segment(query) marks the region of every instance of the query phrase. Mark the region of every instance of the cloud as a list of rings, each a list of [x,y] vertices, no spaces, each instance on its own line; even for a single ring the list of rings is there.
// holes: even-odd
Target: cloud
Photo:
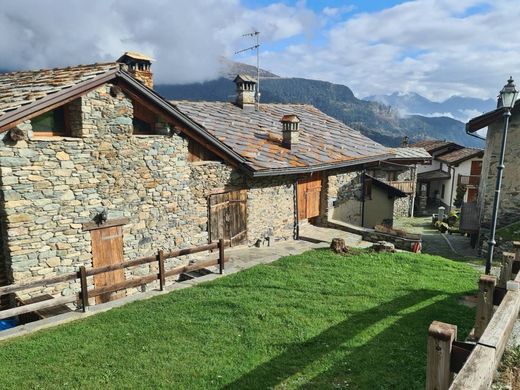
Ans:
[[[317,16],[300,3],[293,7],[277,3],[252,10],[242,6],[239,0],[151,0],[132,1],[120,0],[91,0],[87,1],[71,0],[19,0],[3,3],[0,12],[0,52],[5,53],[0,61],[0,69],[35,69],[116,60],[125,50],[139,51],[150,55],[157,60],[153,66],[156,82],[183,83],[208,80],[217,77],[219,69],[219,56],[228,55],[245,45],[241,35],[258,28],[262,33],[262,41],[269,42],[284,39],[306,32],[318,23]]]
[[[515,23],[520,16],[520,7],[513,7],[509,0],[483,0],[418,0],[406,2],[378,12],[355,14],[350,18],[333,26],[328,33],[326,44],[322,47],[315,47],[305,44],[289,47],[282,53],[271,53],[262,61],[275,73],[328,80],[348,85],[359,95],[383,94],[393,91],[416,92],[435,100],[442,100],[452,95],[471,96],[484,98],[495,97],[509,75],[520,70],[520,33]]]

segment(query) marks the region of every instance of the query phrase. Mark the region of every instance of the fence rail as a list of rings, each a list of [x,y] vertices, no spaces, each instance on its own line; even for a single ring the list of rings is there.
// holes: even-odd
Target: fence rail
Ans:
[[[495,372],[500,362],[520,310],[520,242],[514,242],[515,253],[504,253],[500,278],[483,274],[479,281],[479,288],[477,312],[475,326],[470,337],[474,342],[463,342],[457,341],[457,326],[434,321],[430,326],[428,340],[427,380],[426,388],[439,390],[486,389],[490,387]],[[494,305],[499,306],[493,314]],[[458,373],[454,380],[453,373]],[[512,280],[515,272],[517,276]]]
[[[64,296],[0,311],[0,320],[56,306],[80,301],[84,312],[89,305],[89,299],[100,295],[146,284],[159,280],[160,290],[164,290],[166,278],[188,272],[194,271],[211,266],[219,266],[219,272],[223,274],[225,263],[230,259],[225,254],[225,247],[231,246],[229,240],[221,239],[216,243],[177,250],[165,253],[160,250],[156,256],[145,257],[101,267],[92,268],[80,267],[79,271],[60,275],[54,277],[0,287],[0,296],[19,292],[36,287],[43,287],[53,284],[80,279],[80,292],[74,295]],[[117,270],[129,268],[150,263],[158,262],[158,273],[154,273],[110,285],[98,287],[88,291],[87,277]],[[166,271],[164,260],[187,255],[218,249],[218,258],[196,262],[192,264],[177,266]]]

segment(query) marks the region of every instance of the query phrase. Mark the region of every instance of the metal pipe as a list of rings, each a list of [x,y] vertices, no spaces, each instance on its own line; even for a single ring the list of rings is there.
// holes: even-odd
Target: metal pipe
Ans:
[[[450,169],[452,172],[452,181],[451,186],[450,197],[449,212],[453,211],[452,210],[453,202],[453,195],[455,180],[455,167],[451,166],[450,165]]]
[[[504,121],[500,153],[499,163],[497,167],[497,175],[493,208],[493,212],[492,216],[490,238],[488,242],[488,252],[486,262],[485,273],[490,275],[494,251],[494,248],[496,244],[495,236],[496,232],[498,209],[499,205],[503,171],[505,167],[504,163],[507,138],[507,134],[511,112],[509,108],[505,108],[504,115],[503,113]]]

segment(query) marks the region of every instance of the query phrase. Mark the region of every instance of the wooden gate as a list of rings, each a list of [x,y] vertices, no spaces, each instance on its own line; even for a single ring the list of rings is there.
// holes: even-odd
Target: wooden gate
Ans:
[[[247,238],[247,190],[235,191],[212,195],[209,197],[209,206],[210,242],[215,242],[222,238],[231,241],[232,246],[246,242]]]
[[[123,235],[122,226],[113,226],[109,227],[97,229],[91,231],[93,262],[93,268],[101,267],[117,263],[123,262]],[[112,285],[121,282],[125,280],[123,269],[99,274],[94,276],[94,283],[96,288]],[[104,294],[96,297],[96,303],[104,303],[124,296],[124,291],[121,292]]]
[[[315,174],[308,177],[298,179],[297,192],[298,200],[298,219],[303,220],[319,216],[320,214],[320,196],[322,184],[321,174]]]

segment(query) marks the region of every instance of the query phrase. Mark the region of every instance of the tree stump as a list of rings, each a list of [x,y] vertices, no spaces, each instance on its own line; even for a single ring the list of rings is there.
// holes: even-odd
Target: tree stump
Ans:
[[[340,238],[334,238],[331,242],[330,248],[336,253],[346,253],[348,252],[348,248],[345,243],[345,240]]]

